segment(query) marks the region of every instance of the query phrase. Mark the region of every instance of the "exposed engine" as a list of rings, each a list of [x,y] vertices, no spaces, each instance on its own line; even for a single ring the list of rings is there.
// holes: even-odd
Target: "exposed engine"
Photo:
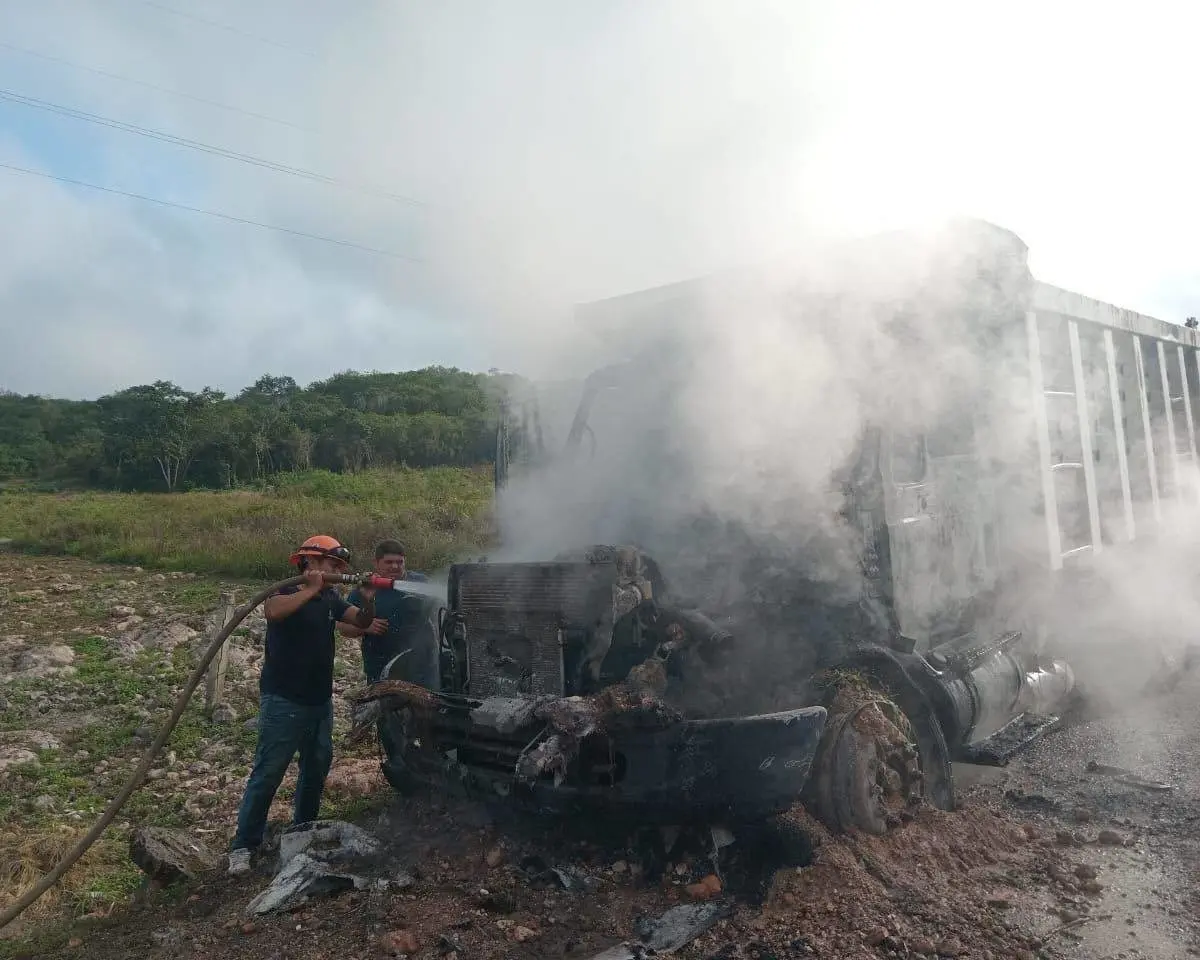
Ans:
[[[684,673],[703,686],[703,672],[688,667],[712,662],[729,647],[732,636],[698,611],[670,605],[658,564],[635,548],[598,546],[576,556],[566,555],[547,563],[482,563],[455,565],[450,576],[446,648],[456,691],[478,696],[587,696],[626,678],[632,669],[651,660],[663,663],[668,692],[682,692]]]

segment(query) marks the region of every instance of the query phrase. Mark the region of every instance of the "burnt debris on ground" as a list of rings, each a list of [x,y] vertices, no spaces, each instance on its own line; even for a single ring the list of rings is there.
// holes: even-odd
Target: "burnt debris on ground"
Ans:
[[[1019,905],[1039,904],[1058,879],[1074,877],[1078,855],[986,805],[952,813],[924,809],[886,836],[831,836],[799,807],[763,833],[641,830],[526,817],[468,802],[414,797],[397,801],[360,831],[321,824],[308,847],[280,835],[283,859],[292,865],[318,855],[325,840],[359,858],[354,871],[334,868],[334,875],[375,876],[385,864],[393,883],[331,883],[260,914],[246,907],[275,887],[261,873],[240,881],[212,875],[182,886],[169,905],[157,897],[71,932],[82,943],[77,954],[105,960],[132,955],[308,960],[335,954],[348,960],[392,956],[467,958],[645,956],[651,948],[685,958],[735,960],[795,957],[856,958],[930,956],[1033,957],[1043,945],[1015,916]],[[61,943],[31,957],[67,955]]]
[[[1032,758],[992,772],[996,782],[967,789],[960,809],[949,813],[918,804],[884,835],[832,835],[800,807],[756,828],[670,830],[630,823],[526,816],[509,807],[422,793],[392,801],[380,814],[361,822],[369,867],[412,879],[410,884],[336,884],[274,912],[248,916],[247,905],[269,888],[277,859],[246,880],[211,875],[146,897],[144,902],[69,931],[32,957],[228,957],[234,960],[315,960],[333,955],[350,960],[397,956],[470,960],[645,957],[652,949],[689,960],[944,958],[1182,957],[1195,932],[1185,888],[1150,890],[1178,875],[1163,870],[1175,846],[1194,847],[1185,832],[1196,805],[1189,789],[1152,794],[1088,766],[1088,760],[1191,786],[1174,763],[1129,764],[1122,752],[1096,749],[1121,718],[1103,729],[1048,737]],[[1052,802],[1031,808],[1005,800],[1006,791],[1015,797],[1039,795]]]
[[[71,932],[77,955],[113,960],[118,957],[229,957],[235,960],[406,957],[463,960],[647,957],[652,950],[690,960],[959,957],[991,959],[1183,957],[1195,938],[1194,904],[1174,867],[1194,852],[1194,776],[1175,759],[1185,740],[1192,688],[1177,692],[1179,728],[1162,751],[1134,765],[1110,731],[1147,729],[1141,718],[1127,716],[1049,736],[1030,759],[988,772],[993,781],[965,789],[961,808],[949,813],[918,804],[884,835],[829,833],[800,806],[756,828],[672,829],[621,822],[526,816],[509,807],[422,793],[397,800],[363,823],[370,863],[412,883],[335,885],[264,915],[247,915],[247,905],[268,888],[278,860],[245,881],[210,876],[185,884],[166,906],[159,895]],[[1107,769],[1133,772],[1149,782],[1168,778],[1181,788],[1150,793]],[[30,957],[70,956],[63,940]]]

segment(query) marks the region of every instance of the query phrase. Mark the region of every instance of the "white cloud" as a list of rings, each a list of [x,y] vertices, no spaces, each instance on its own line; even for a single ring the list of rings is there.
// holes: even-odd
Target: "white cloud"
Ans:
[[[309,380],[346,367],[400,368],[434,362],[535,369],[572,303],[691,275],[779,251],[808,231],[858,232],[957,213],[985,216],[1022,235],[1041,278],[1173,320],[1200,311],[1193,108],[1196,90],[1187,46],[1199,23],[1188,7],[1148,4],[1132,14],[1085,4],[820,3],[704,0],[575,4],[539,0],[429,3],[178,3],[176,7],[321,56],[305,57],[130,0],[81,6],[48,0],[8,16],[7,42],[303,125],[305,132],[0,50],[0,87],[427,200],[421,208],[317,184],[64,119],[35,116],[93,181],[422,257],[415,265],[0,173],[0,337],[18,347],[0,352],[0,386],[80,397],[159,377],[236,389],[267,369]],[[44,163],[43,140],[28,141],[32,111],[0,103],[0,161]]]

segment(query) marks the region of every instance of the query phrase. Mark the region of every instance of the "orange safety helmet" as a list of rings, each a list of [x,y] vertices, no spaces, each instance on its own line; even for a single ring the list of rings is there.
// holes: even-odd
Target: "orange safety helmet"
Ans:
[[[350,558],[350,551],[333,537],[326,535],[315,535],[307,539],[289,558],[289,563],[298,567],[302,557],[331,557],[346,566]]]

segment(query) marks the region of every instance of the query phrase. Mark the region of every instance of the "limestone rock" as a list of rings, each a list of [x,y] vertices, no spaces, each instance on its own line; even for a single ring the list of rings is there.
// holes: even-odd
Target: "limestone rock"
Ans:
[[[11,730],[9,731],[0,731],[0,744],[24,746],[36,751],[61,749],[62,745],[60,740],[54,735],[48,732],[39,730]]]
[[[0,745],[0,772],[5,771],[8,767],[21,765],[35,761],[38,757],[34,752],[25,747],[10,745]]]
[[[140,639],[143,645],[148,648],[152,647],[168,653],[183,644],[191,642],[196,636],[197,632],[185,623],[176,621],[168,624],[156,632],[147,631]]]
[[[65,644],[31,645],[20,637],[10,637],[0,645],[0,680],[27,679],[39,679],[55,676],[67,676],[74,672],[73,662],[75,658],[75,651]]]
[[[245,629],[250,639],[256,642],[261,642],[265,635],[266,627],[266,620],[261,608],[257,608],[250,612],[242,622],[241,627]]]
[[[236,718],[236,712],[229,704],[222,701],[216,704],[213,710],[211,718],[214,723],[225,724],[232,723]]]
[[[220,863],[220,857],[202,843],[181,831],[157,827],[141,827],[136,830],[130,841],[130,856],[134,863],[150,877],[163,883],[168,884],[182,878],[194,879],[202,874],[216,869]]]

